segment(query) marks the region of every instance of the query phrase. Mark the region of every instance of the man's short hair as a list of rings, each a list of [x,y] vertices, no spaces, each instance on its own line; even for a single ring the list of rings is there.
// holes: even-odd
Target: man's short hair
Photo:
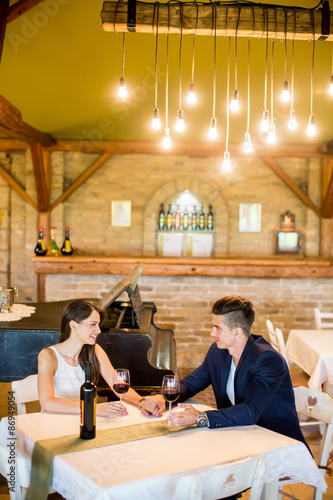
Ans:
[[[212,314],[223,316],[223,323],[231,330],[236,327],[241,327],[244,333],[247,337],[250,335],[252,326],[255,318],[255,313],[253,305],[250,301],[239,296],[227,296],[220,299],[215,302],[212,308]]]

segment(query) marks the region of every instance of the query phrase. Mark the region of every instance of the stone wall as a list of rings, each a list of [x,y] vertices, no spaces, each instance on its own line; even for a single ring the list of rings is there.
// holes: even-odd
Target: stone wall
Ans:
[[[214,256],[263,257],[273,255],[273,231],[280,226],[280,214],[290,209],[296,216],[296,228],[302,230],[305,242],[303,252],[305,256],[318,256],[320,219],[298,199],[259,158],[233,158],[233,171],[228,175],[221,172],[221,158],[199,158],[139,155],[112,156],[105,164],[62,204],[51,213],[51,225],[55,226],[58,245],[62,245],[64,226],[70,226],[72,243],[77,253],[131,256],[157,255],[156,224],[160,203],[186,189],[196,193],[213,205],[216,225]],[[179,367],[191,367],[200,362],[210,344],[211,306],[216,299],[225,294],[236,293],[252,299],[258,312],[254,332],[265,333],[265,321],[268,317],[287,334],[290,328],[314,326],[313,307],[330,308],[333,288],[333,279],[266,279],[146,277],[142,276],[139,283],[143,299],[156,302],[158,311],[154,319],[157,326],[174,329],[177,342]],[[28,204],[0,177],[0,286],[12,285],[19,289],[19,302],[36,301],[36,278],[31,260],[37,236],[37,215],[34,209]],[[46,297],[48,301],[79,297],[102,297],[122,276],[107,276],[53,275],[46,278]],[[67,187],[97,159],[97,155],[74,152],[57,152],[51,154],[51,201],[55,200]],[[302,189],[319,205],[321,163],[319,159],[297,158],[285,158],[278,161]],[[7,168],[34,200],[36,195],[30,152],[11,152],[9,157],[1,155],[0,164]],[[239,233],[238,228],[239,203],[262,203],[262,227],[260,233]],[[130,228],[111,227],[111,204],[112,200],[127,200],[132,202],[132,224]]]

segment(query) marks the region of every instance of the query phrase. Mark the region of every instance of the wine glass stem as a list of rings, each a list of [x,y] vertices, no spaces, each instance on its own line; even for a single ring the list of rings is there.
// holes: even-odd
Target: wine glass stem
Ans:
[[[169,402],[169,417],[171,414],[171,408],[172,404],[173,403]]]
[[[120,401],[121,405],[122,403],[122,395],[119,395]]]

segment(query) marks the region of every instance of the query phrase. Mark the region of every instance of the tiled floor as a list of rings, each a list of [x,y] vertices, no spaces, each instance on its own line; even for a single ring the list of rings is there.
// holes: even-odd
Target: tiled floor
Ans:
[[[321,435],[317,426],[312,426],[307,428],[303,428],[303,432],[308,443],[315,458],[315,460],[318,456],[319,447]],[[301,500],[309,500],[313,498],[313,488],[303,484],[298,484],[285,487],[285,491],[290,494]],[[0,383],[0,419],[7,414],[7,391],[10,390],[10,384]],[[212,391],[210,388],[196,395],[195,399],[201,402],[209,405],[215,407],[215,399]],[[323,496],[323,500],[333,500],[333,475],[331,478],[327,473],[325,478],[328,485],[328,490]],[[9,495],[5,479],[0,475],[0,500],[9,500]],[[302,382],[307,381],[303,374],[296,372],[293,375],[293,381],[294,385],[302,385]],[[32,404],[28,407],[28,411],[39,411],[38,405]],[[55,494],[49,496],[49,500],[58,500],[62,498],[60,495]],[[188,371],[188,370],[180,370],[179,376],[184,377]],[[248,500],[249,496],[249,493],[244,493],[242,499],[243,500]]]

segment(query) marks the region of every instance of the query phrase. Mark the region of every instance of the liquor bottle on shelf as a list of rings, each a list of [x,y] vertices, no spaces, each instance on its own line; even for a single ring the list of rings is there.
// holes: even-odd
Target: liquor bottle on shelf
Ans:
[[[177,207],[175,214],[174,221],[174,229],[176,230],[180,230],[181,222],[181,215],[180,210],[178,204]]]
[[[69,227],[65,227],[65,237],[62,248],[61,249],[61,253],[64,255],[72,255],[73,253],[73,248],[70,240],[69,233]]]
[[[173,222],[173,216],[172,207],[170,203],[169,205],[169,209],[167,213],[167,217],[166,228],[168,230],[172,230]]]
[[[162,202],[161,207],[159,214],[159,230],[164,230],[165,226],[165,218],[164,205]]]
[[[203,208],[203,206],[201,206],[201,209],[199,215],[199,230],[204,230],[205,228],[205,216]]]
[[[213,220],[212,205],[209,205],[209,211],[207,215],[207,230],[213,230]]]
[[[183,217],[183,230],[188,230],[189,226],[189,216],[188,211],[186,205],[184,210]]]
[[[56,242],[54,233],[55,227],[51,226],[53,227],[50,227],[50,240],[48,244],[47,251],[47,255],[52,256],[58,256],[59,254],[59,250]]]
[[[34,250],[35,254],[38,256],[42,256],[46,255],[47,251],[47,249],[44,240],[43,231],[43,227],[40,227],[39,230],[39,234],[36,246]]]
[[[92,362],[85,362],[85,381],[82,385],[80,389],[80,439],[91,439],[95,438],[96,432],[96,386],[92,382]]]
[[[196,230],[197,228],[197,222],[198,216],[197,218],[196,206],[194,206],[191,218],[191,230]]]

